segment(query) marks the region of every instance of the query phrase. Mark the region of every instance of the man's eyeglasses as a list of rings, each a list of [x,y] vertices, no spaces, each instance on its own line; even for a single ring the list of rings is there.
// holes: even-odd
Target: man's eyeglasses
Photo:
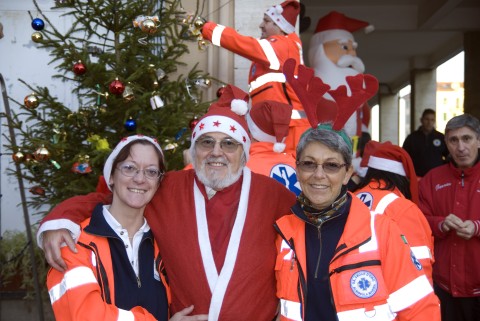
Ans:
[[[317,170],[318,166],[321,166],[325,174],[335,174],[339,172],[341,168],[348,166],[348,164],[344,163],[345,164],[341,164],[334,162],[327,162],[320,164],[317,163],[312,161],[297,161],[296,164],[297,168],[305,172],[314,172]]]
[[[219,143],[222,150],[227,153],[233,153],[237,150],[239,145],[241,145],[241,143],[239,143],[233,139],[224,139],[220,141],[216,141],[215,139],[211,138],[202,138],[204,139],[200,139],[194,144],[203,150],[206,151],[210,151],[214,149],[216,144]]]
[[[138,169],[137,167],[131,164],[124,164],[118,167],[118,168],[123,175],[128,177],[132,177],[136,176],[139,172],[143,172],[144,176],[148,179],[154,180],[159,178],[164,174],[159,169],[155,168]]]

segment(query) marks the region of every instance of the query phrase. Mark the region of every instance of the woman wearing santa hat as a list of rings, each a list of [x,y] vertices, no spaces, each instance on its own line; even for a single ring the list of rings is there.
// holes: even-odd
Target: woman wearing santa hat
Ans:
[[[368,167],[367,173],[355,193],[358,198],[371,210],[378,214],[385,214],[396,222],[409,244],[415,257],[421,264],[432,285],[433,245],[433,235],[427,220],[424,215],[418,207],[418,184],[412,160],[404,149],[389,142],[381,143],[371,140],[366,146],[361,166]]]
[[[111,205],[98,204],[93,211],[92,217],[81,223],[81,231],[77,245],[78,253],[73,253],[65,247],[61,251],[67,266],[66,271],[59,271],[52,268],[47,277],[47,284],[54,313],[57,320],[98,320],[100,316],[104,320],[168,320],[170,295],[166,280],[162,261],[150,228],[143,215],[145,207],[153,197],[159,186],[166,169],[162,150],[155,139],[141,135],[134,135],[122,139],[106,160],[103,173],[109,188],[113,194]],[[207,320],[207,315],[187,316],[193,309],[193,305],[174,315],[169,321]]]
[[[388,320],[440,321],[440,312],[438,300],[421,266],[411,253],[410,247],[404,239],[396,223],[386,216],[372,212],[356,197],[347,191],[347,183],[353,172],[351,140],[342,128],[349,116],[336,113],[327,114],[315,103],[320,91],[315,89],[320,83],[311,75],[304,80],[299,67],[299,78],[287,77],[301,100],[311,123],[317,123],[302,135],[297,148],[297,174],[302,190],[290,212],[278,220],[275,225],[277,232],[277,258],[275,270],[277,281],[277,295],[280,300],[280,311],[279,320],[353,321]]]

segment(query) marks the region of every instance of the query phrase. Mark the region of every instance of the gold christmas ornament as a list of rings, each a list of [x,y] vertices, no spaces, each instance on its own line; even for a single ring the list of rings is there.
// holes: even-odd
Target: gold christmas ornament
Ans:
[[[38,148],[33,154],[34,159],[40,162],[47,161],[50,157],[50,153],[42,144],[42,147]]]
[[[20,151],[18,151],[12,155],[12,158],[15,163],[22,163],[25,159],[25,155]]]
[[[37,96],[33,93],[29,95],[27,95],[24,99],[24,104],[26,108],[30,109],[34,109],[38,107],[39,105],[39,100]]]
[[[201,51],[207,50],[206,49],[208,45],[208,42],[202,39],[200,40],[198,40],[198,49]]]
[[[150,34],[154,34],[157,30],[157,26],[155,22],[153,20],[149,19],[145,19],[140,25],[141,30],[146,33]]]
[[[43,40],[43,34],[41,32],[37,31],[35,32],[31,35],[31,37],[32,41],[36,43],[38,43]]]
[[[195,19],[194,24],[195,28],[200,29],[202,29],[204,25],[206,22],[206,20],[200,16]]]

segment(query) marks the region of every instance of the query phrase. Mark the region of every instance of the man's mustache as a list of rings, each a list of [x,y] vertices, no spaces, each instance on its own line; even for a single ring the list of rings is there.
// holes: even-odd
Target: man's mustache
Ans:
[[[355,56],[349,55],[344,55],[339,58],[337,65],[338,66],[342,68],[352,68],[357,71],[357,72],[362,73],[365,71],[365,67],[361,59]]]

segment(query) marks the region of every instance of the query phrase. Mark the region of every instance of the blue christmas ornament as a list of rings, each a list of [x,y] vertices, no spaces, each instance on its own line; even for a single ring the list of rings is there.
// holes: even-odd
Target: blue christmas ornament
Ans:
[[[175,136],[175,140],[177,140],[178,141],[183,135],[187,129],[188,128],[184,127],[180,129]]]
[[[128,131],[135,131],[137,126],[136,121],[131,117],[128,118],[130,119],[127,119],[124,125],[125,129]]]
[[[35,18],[34,20],[33,18],[31,25],[34,30],[39,31],[43,30],[45,26],[45,24],[43,20],[39,18]]]

